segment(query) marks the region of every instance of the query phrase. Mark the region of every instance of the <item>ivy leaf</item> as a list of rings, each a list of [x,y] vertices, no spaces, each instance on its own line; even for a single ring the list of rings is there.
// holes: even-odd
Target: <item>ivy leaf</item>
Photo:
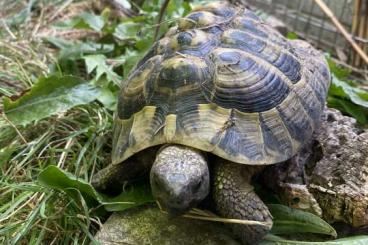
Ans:
[[[100,95],[100,90],[95,86],[76,77],[70,76],[59,77],[54,76],[40,78],[30,90],[14,101],[6,97],[4,99],[4,111],[9,120],[16,125],[25,125],[33,121],[35,121],[57,114],[62,113],[75,106],[80,105],[87,104],[95,100]]]
[[[115,29],[115,31],[113,35],[117,38],[123,41],[129,40],[133,40],[134,41],[138,40],[138,34],[142,27],[142,25],[138,23],[133,23],[135,22],[127,21],[129,22],[124,22],[118,25]]]
[[[122,78],[112,70],[112,67],[108,66],[106,63],[106,58],[104,55],[100,54],[95,54],[97,55],[89,55],[82,57],[85,61],[87,69],[87,71],[89,74],[96,70],[96,75],[95,79],[98,80],[101,76],[105,74],[108,81],[111,81],[118,86],[120,86]]]

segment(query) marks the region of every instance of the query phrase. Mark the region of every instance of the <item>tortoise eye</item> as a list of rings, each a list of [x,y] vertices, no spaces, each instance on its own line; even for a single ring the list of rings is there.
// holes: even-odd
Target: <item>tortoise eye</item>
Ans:
[[[201,180],[196,184],[194,185],[192,190],[194,191],[192,192],[196,192],[199,191],[200,187],[201,187],[202,181]]]

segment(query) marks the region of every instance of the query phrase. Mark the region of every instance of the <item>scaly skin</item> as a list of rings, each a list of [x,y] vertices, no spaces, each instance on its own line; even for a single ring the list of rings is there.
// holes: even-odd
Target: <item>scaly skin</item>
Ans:
[[[127,182],[131,182],[136,179],[143,177],[148,174],[153,162],[155,156],[157,151],[157,147],[153,147],[144,151],[144,153],[135,155],[120,164],[111,164],[104,168],[94,175],[91,183],[95,189],[103,193],[116,194],[120,193],[123,187]]]
[[[229,218],[245,220],[252,220],[266,222],[269,226],[247,225],[231,224],[229,225],[236,236],[241,239],[244,244],[256,244],[265,236],[272,226],[272,217],[267,207],[257,195],[254,191],[250,181],[252,176],[259,168],[256,166],[250,166],[233,163],[223,159],[218,159],[214,167],[213,173],[212,190],[213,199],[215,203],[217,212],[224,218]]]

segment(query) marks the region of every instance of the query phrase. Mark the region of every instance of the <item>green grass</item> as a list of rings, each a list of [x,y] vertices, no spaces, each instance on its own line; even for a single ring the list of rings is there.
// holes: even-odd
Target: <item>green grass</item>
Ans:
[[[47,0],[13,0],[1,1],[0,6],[4,11],[5,29],[0,29],[0,95],[15,98],[27,91],[37,82],[40,77],[54,75],[74,75],[84,79],[101,91],[101,96],[93,102],[73,107],[65,111],[57,111],[51,116],[31,122],[25,126],[15,125],[2,113],[0,120],[0,244],[88,244],[93,240],[93,236],[107,214],[89,206],[81,193],[75,198],[57,190],[45,187],[37,181],[39,175],[48,165],[55,165],[88,183],[95,172],[110,162],[111,138],[113,119],[113,111],[116,95],[119,88],[116,81],[123,80],[136,62],[152,44],[161,1],[155,0],[150,4],[144,4],[140,10],[141,16],[132,18],[123,18],[114,14],[111,8],[104,6],[98,1],[92,1]],[[161,34],[166,30],[170,24],[189,10],[190,6],[187,2],[176,0],[170,2],[161,26]],[[345,100],[350,103],[350,94],[337,90],[333,96],[337,100]],[[79,17],[81,12],[95,13],[84,18]],[[1,102],[0,111],[4,109]]]
[[[16,144],[13,139],[10,144],[15,144],[16,150],[7,163],[2,166],[2,171],[0,189],[0,204],[1,208],[0,225],[0,243],[8,242],[15,243],[23,238],[29,239],[31,235],[30,230],[35,234],[35,238],[44,237],[41,241],[66,241],[70,239],[79,243],[87,239],[85,232],[89,231],[91,222],[98,223],[90,215],[90,210],[86,207],[82,197],[78,202],[63,193],[45,188],[39,185],[36,180],[39,173],[49,164],[53,164],[72,173],[82,179],[89,182],[95,170],[109,161],[111,124],[112,120],[111,114],[96,103],[85,107],[75,108],[63,116],[45,120],[24,129],[19,129],[19,133],[24,135],[16,137]]]
[[[114,105],[109,99],[114,98],[119,88],[112,78],[122,80],[128,71],[152,43],[159,6],[158,1],[156,7],[144,6],[140,11],[148,17],[133,21],[139,25],[144,22],[147,30],[145,34],[137,34],[137,30],[127,30],[132,38],[128,40],[114,37],[115,27],[130,20],[113,15],[111,8],[95,2],[96,8],[91,7],[90,1],[23,1],[19,0],[2,3],[3,7],[8,11],[4,21],[8,27],[0,32],[0,96],[17,97],[25,91],[29,90],[40,77],[52,74],[80,76],[96,86],[108,94],[98,101],[75,107],[52,116],[30,123],[25,126],[15,125],[2,113],[0,123],[0,244],[89,244],[105,216],[87,205],[81,193],[76,199],[60,191],[44,187],[37,180],[38,175],[49,165],[55,165],[89,183],[95,172],[110,161],[112,123]],[[93,68],[87,72],[83,55],[101,54],[97,69],[103,68],[103,75],[97,76]],[[55,47],[44,39],[53,36],[64,44],[66,39],[73,46]],[[178,18],[186,10],[180,9],[180,13],[171,6],[165,20]],[[85,12],[92,13],[92,8],[96,17],[92,19],[79,19],[80,13]],[[98,45],[113,45],[112,49],[101,53],[101,49],[89,47]],[[104,23],[101,29],[96,29],[96,20]],[[165,23],[162,27],[162,32],[169,26]],[[114,61],[115,67],[108,65]],[[63,57],[63,51],[69,53]]]

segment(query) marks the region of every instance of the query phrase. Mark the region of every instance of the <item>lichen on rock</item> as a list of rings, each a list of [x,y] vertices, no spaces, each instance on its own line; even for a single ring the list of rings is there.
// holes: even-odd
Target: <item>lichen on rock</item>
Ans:
[[[121,212],[116,212],[112,214],[94,238],[103,245],[130,244],[169,245],[173,244],[190,245],[194,244],[215,245],[229,244],[230,245],[239,245],[239,243],[233,239],[231,234],[222,224],[215,222],[209,222],[179,217],[171,218],[166,214],[162,213],[157,207],[147,205],[134,208]]]

